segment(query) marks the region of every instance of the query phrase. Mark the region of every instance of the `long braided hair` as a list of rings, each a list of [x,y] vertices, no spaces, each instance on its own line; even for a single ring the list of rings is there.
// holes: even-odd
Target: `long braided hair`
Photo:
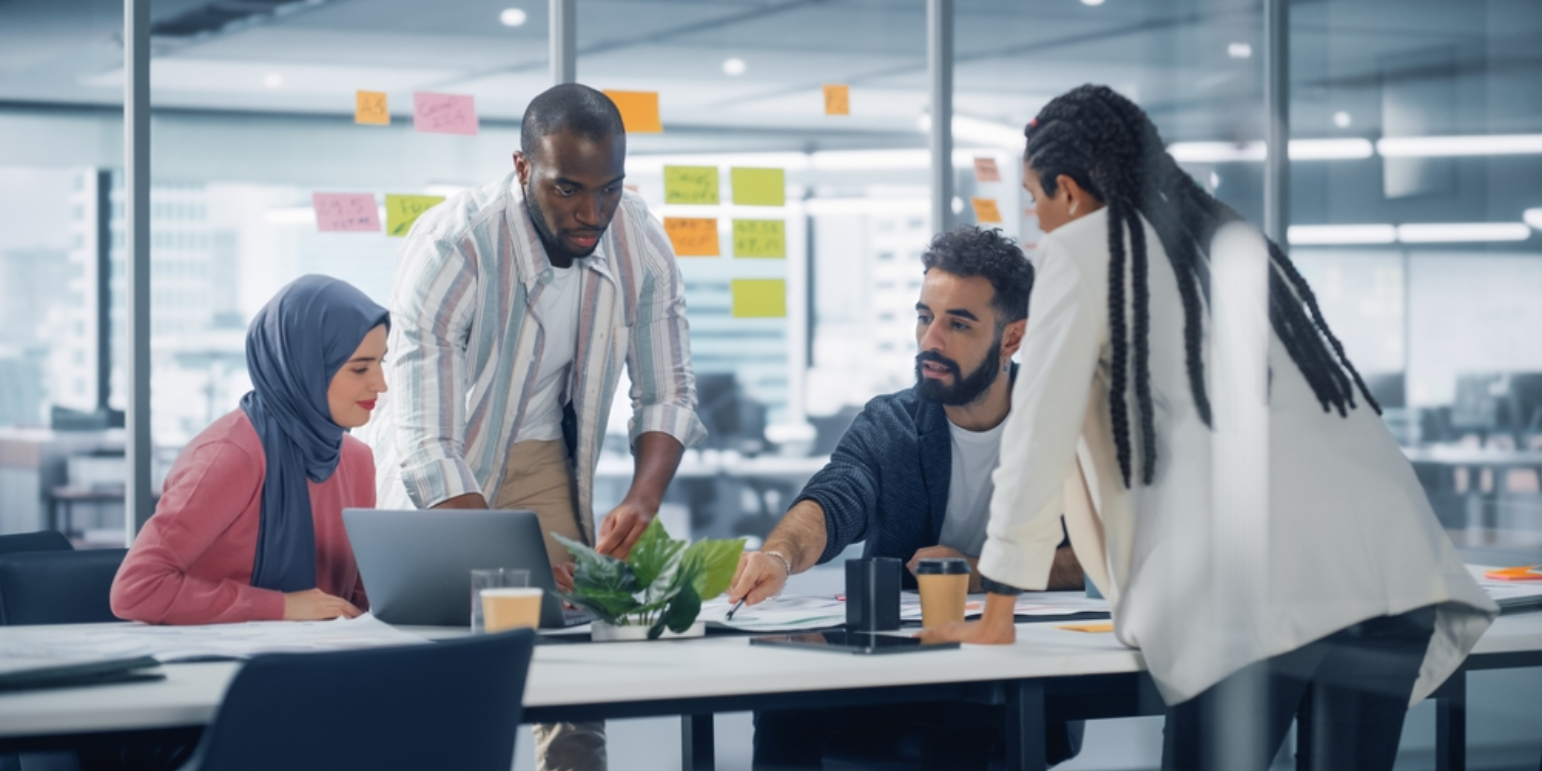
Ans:
[[[1107,207],[1110,256],[1108,298],[1111,354],[1110,410],[1118,460],[1126,488],[1131,487],[1132,449],[1125,397],[1130,377],[1130,349],[1133,342],[1134,385],[1143,451],[1142,482],[1152,485],[1157,460],[1149,368],[1150,295],[1143,215],[1159,237],[1177,277],[1185,317],[1184,344],[1189,385],[1197,411],[1206,426],[1211,426],[1211,407],[1206,393],[1202,344],[1202,325],[1209,292],[1209,244],[1222,225],[1243,220],[1235,211],[1206,192],[1170,157],[1153,123],[1137,105],[1105,86],[1085,85],[1053,99],[1027,127],[1026,163],[1039,174],[1043,191],[1053,196],[1059,175],[1068,176]],[[1355,407],[1356,390],[1379,415],[1380,409],[1324,319],[1310,287],[1280,246],[1266,239],[1271,263],[1268,286],[1270,323],[1325,411],[1336,409],[1342,417]],[[1126,275],[1132,295],[1128,303],[1134,319],[1126,325]]]

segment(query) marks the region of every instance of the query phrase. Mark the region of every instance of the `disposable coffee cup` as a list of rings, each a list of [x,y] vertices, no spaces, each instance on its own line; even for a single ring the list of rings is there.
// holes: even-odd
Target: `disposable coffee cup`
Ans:
[[[483,589],[480,593],[482,604],[484,628],[487,633],[494,633],[522,627],[536,628],[539,624],[543,590],[538,587],[504,587]]]
[[[923,628],[933,628],[964,620],[970,574],[969,562],[960,558],[935,558],[919,560],[916,575],[921,599]]]

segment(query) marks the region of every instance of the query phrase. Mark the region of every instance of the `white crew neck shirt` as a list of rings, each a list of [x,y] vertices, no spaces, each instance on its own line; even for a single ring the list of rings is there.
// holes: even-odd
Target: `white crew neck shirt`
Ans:
[[[972,557],[979,556],[986,540],[994,485],[991,475],[999,464],[1001,438],[1006,422],[1005,418],[996,427],[982,432],[970,431],[948,421],[951,438],[951,473],[948,498],[939,543]]]
[[[569,400],[567,389],[571,367],[576,355],[580,293],[580,272],[584,267],[576,260],[571,267],[555,268],[548,263],[547,272],[551,277],[535,300],[536,317],[544,334],[544,344],[535,379],[535,390],[527,405],[525,417],[516,435],[515,442],[557,440],[562,438],[561,426],[563,407]]]

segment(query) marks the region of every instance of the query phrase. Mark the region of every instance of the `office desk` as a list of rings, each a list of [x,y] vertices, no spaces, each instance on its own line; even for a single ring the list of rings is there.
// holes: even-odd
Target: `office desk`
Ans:
[[[1162,704],[1144,670],[1140,653],[1121,646],[1111,634],[1087,634],[1056,629],[1054,623],[1019,624],[1016,645],[970,647],[959,650],[867,657],[756,647],[740,636],[668,642],[537,646],[525,694],[525,722],[542,722],[682,715],[683,762],[688,769],[713,768],[711,715],[716,712],[959,699],[1005,704],[1010,766],[1023,769],[1043,769],[1044,717],[1050,707],[1066,720],[1161,714]],[[106,734],[207,725],[239,663],[168,664],[166,681],[0,695],[0,752],[80,746]],[[1480,642],[1464,668],[1437,693],[1438,769],[1459,771],[1465,767],[1465,671],[1542,666],[1542,613],[1501,617]]]

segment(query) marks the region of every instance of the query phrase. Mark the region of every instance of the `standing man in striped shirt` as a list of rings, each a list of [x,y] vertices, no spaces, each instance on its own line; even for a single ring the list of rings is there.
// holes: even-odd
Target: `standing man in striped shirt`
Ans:
[[[376,432],[380,506],[402,508],[524,508],[536,511],[543,529],[594,545],[599,552],[624,558],[655,515],[684,450],[707,433],[698,419],[682,284],[669,239],[638,196],[623,189],[626,136],[619,112],[608,96],[582,85],[564,83],[537,96],[526,110],[513,173],[496,182],[458,195],[424,214],[408,234],[393,288],[389,376],[393,391]],[[622,367],[630,374],[635,475],[626,497],[596,528],[592,508],[594,472]],[[541,769],[604,769],[603,723],[536,726],[537,762]],[[570,589],[574,558],[548,535],[546,544],[560,588]]]

